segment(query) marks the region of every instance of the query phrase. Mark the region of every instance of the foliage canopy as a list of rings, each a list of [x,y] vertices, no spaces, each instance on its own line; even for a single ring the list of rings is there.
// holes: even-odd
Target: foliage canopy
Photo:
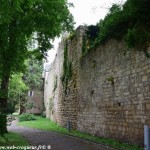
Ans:
[[[41,76],[42,78],[43,65],[42,67],[43,63],[41,60],[37,60],[34,55],[30,56],[26,61],[25,59],[25,67],[26,65],[25,73],[15,74],[11,75],[11,77],[9,82],[8,99],[7,113],[11,113],[15,112],[15,106],[17,105],[20,107],[24,108],[27,104],[28,100],[28,95],[27,97],[28,90],[42,90],[43,86],[43,82]]]
[[[28,86],[30,90],[36,89],[41,90],[43,87],[42,88],[43,84],[42,76],[43,70],[43,61],[41,60],[37,60],[35,55],[30,56],[28,59],[27,58],[25,65],[26,63],[26,69],[27,67],[25,74],[24,72],[23,79],[24,83]]]
[[[36,41],[37,46],[36,50],[36,54],[38,53],[37,58],[42,58],[46,55],[46,51],[52,47],[51,43],[53,39],[61,34],[61,32],[66,30],[70,31],[73,27],[74,21],[73,23],[73,18],[69,11],[70,4],[65,0],[0,0],[0,41],[0,112],[6,113],[7,104],[8,92],[9,79],[12,74],[19,72],[23,72],[25,67],[24,60],[33,53],[28,51],[29,41],[32,40]],[[6,118],[5,120],[4,128],[3,132],[7,132],[6,127]]]
[[[7,111],[8,113],[12,113],[15,112],[15,106],[21,102],[22,100],[23,98],[24,100],[23,96],[24,98],[27,92],[28,88],[28,87],[24,82],[22,79],[23,75],[24,74],[15,74],[13,75],[12,75],[10,80],[8,94],[8,100]]]
[[[37,41],[38,46],[37,50],[40,52],[41,56],[45,55],[47,50],[52,47],[51,42],[57,35],[58,37],[60,33],[65,30],[71,30],[73,24],[73,20],[71,15],[68,9],[69,5],[66,0],[43,0],[45,1],[39,0],[0,0],[1,5],[0,6],[0,33],[1,31],[0,40],[0,66],[1,70],[0,75],[1,75],[5,72],[11,73],[10,72],[22,71],[23,67],[23,62],[28,53],[27,48],[29,39],[34,38],[35,41]],[[35,32],[37,35],[36,37],[32,36]]]
[[[84,50],[85,52],[85,48],[90,49],[94,46],[96,46],[100,44],[103,44],[108,40],[112,38],[119,40],[123,39],[126,41],[128,48],[135,48],[138,50],[143,50],[145,53],[148,46],[149,46],[150,40],[150,1],[148,0],[127,0],[124,4],[123,6],[117,5],[118,4],[113,4],[108,13],[104,19],[99,21],[99,22],[96,26],[100,27],[99,28],[99,32],[97,37],[97,34],[92,41],[90,45],[91,46],[87,45],[87,42],[84,42]],[[88,27],[88,31],[92,32],[96,32],[95,31]],[[86,40],[90,41],[91,39],[87,36]],[[87,31],[87,35],[89,34]]]

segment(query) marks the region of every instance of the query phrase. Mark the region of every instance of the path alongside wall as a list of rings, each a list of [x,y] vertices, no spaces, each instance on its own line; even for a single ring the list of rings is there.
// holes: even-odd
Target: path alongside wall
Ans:
[[[130,143],[143,144],[143,128],[144,124],[150,125],[150,58],[146,58],[143,52],[128,51],[124,42],[118,42],[114,40],[111,40],[104,45],[100,46],[96,49],[92,50],[84,56],[82,58],[82,35],[84,32],[84,27],[80,26],[77,30],[73,39],[68,40],[67,44],[68,46],[68,58],[72,65],[72,76],[68,83],[66,92],[61,80],[63,73],[64,46],[65,40],[61,43],[55,60],[51,66],[47,80],[45,82],[45,96],[46,115],[60,125],[65,126],[68,119],[72,122],[74,128],[83,132],[89,133],[93,135],[113,138]],[[56,84],[56,79],[57,81],[57,87]]]

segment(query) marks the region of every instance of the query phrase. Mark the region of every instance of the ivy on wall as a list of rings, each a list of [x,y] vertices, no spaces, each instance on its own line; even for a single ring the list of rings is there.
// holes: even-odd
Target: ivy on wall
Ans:
[[[49,100],[49,110],[51,110],[51,112],[54,106],[54,101],[52,97],[50,97]]]
[[[84,35],[83,36],[82,42],[83,40],[82,45],[82,55],[85,55],[89,50],[90,49],[94,47],[95,45],[95,40],[98,36],[99,32],[99,28],[98,25],[94,26],[95,25],[89,25],[91,26],[87,26],[87,29]]]
[[[63,86],[65,90],[65,95],[67,92],[67,87],[68,83],[72,76],[72,63],[68,58],[68,50],[67,41],[65,42],[64,55],[63,70],[63,74],[61,78],[63,85]]]
[[[26,104],[26,108],[28,109],[37,108],[35,107],[33,102],[27,102]]]

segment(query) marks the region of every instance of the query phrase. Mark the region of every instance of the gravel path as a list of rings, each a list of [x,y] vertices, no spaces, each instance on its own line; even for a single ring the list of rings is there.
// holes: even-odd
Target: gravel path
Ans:
[[[48,131],[44,131],[30,128],[22,127],[16,125],[16,121],[13,121],[11,126],[8,127],[8,131],[19,133],[26,138],[31,146],[36,146],[40,149],[38,150],[50,150],[48,149],[55,150],[114,150],[110,148],[109,148],[106,146],[99,144],[95,144],[97,143],[87,141],[79,138],[74,137],[61,134],[53,132]]]

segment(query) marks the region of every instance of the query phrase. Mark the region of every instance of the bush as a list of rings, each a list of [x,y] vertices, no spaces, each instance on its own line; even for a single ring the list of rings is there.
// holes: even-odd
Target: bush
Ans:
[[[19,122],[26,121],[38,120],[34,117],[34,115],[26,113],[25,113],[19,116]]]

